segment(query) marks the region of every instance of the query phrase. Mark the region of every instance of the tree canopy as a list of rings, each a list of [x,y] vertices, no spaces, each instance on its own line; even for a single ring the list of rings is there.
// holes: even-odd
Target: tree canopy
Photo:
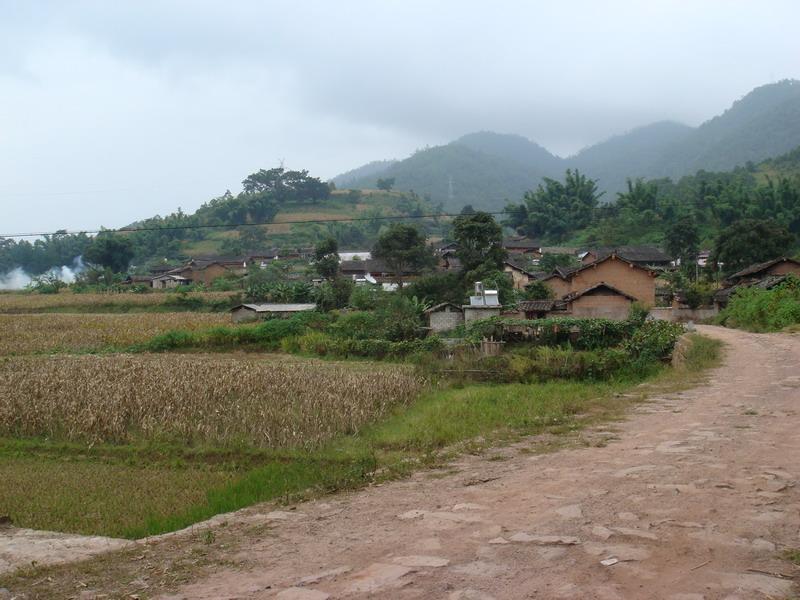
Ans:
[[[401,223],[395,223],[388,227],[379,237],[372,250],[373,257],[384,261],[396,274],[396,281],[401,284],[403,273],[410,271],[419,271],[432,266],[435,262],[432,251],[426,242],[426,238],[416,226]]]

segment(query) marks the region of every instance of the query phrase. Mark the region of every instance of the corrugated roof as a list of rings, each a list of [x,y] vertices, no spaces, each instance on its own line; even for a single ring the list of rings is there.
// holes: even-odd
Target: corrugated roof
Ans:
[[[269,303],[258,304],[252,303],[248,303],[244,304],[240,304],[230,310],[235,310],[241,308],[246,308],[259,313],[268,312],[294,312],[307,311],[316,309],[316,304],[306,303],[285,304]]]

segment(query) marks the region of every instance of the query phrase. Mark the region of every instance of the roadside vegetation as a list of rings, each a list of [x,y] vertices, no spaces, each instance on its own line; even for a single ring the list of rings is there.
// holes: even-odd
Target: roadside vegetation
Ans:
[[[734,294],[727,306],[717,317],[720,324],[756,332],[773,332],[788,329],[796,329],[800,323],[800,278],[789,276],[783,283],[769,290],[763,289],[756,286],[740,289]]]

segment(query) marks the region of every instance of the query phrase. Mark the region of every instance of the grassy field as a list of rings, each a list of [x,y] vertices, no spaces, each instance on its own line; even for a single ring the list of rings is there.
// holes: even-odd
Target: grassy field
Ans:
[[[156,292],[145,294],[93,293],[77,294],[66,290],[56,294],[43,294],[12,292],[0,292],[0,313],[18,314],[22,313],[59,312],[95,313],[99,312],[174,311],[182,308],[183,303],[190,309],[192,303],[202,304],[223,303],[231,298],[231,292],[189,292],[181,301],[178,294],[171,292]]]
[[[0,439],[0,480],[14,484],[0,486],[0,506],[8,506],[12,521],[21,526],[132,537],[174,530],[209,517],[266,500],[292,500],[401,475],[422,466],[436,464],[455,453],[540,433],[562,434],[622,414],[623,409],[650,389],[668,389],[692,384],[718,357],[718,344],[696,335],[684,367],[655,372],[643,388],[639,378],[601,382],[558,382],[535,385],[472,385],[460,388],[430,388],[413,400],[424,384],[406,367],[355,363],[336,363],[289,358],[269,359],[193,355],[84,357],[33,357],[5,359],[0,367],[0,387],[22,391],[0,397],[0,422],[5,438]],[[80,378],[87,371],[97,376]]]
[[[108,347],[122,348],[145,341],[156,335],[177,329],[193,331],[219,325],[230,325],[230,316],[223,313],[205,313],[189,312],[167,313],[95,314],[0,314],[0,356],[66,351],[77,352],[97,350]]]

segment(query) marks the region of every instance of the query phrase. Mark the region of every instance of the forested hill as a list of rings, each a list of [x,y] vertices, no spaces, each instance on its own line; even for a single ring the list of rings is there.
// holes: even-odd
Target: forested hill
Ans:
[[[414,191],[444,204],[447,209],[456,210],[467,204],[480,208],[497,209],[502,207],[507,199],[518,199],[526,189],[535,188],[543,177],[560,177],[567,168],[576,168],[598,182],[607,199],[613,198],[615,192],[624,190],[626,178],[680,177],[701,170],[725,170],[783,154],[800,145],[800,81],[786,80],[757,88],[735,103],[726,111],[695,128],[673,122],[664,121],[639,128],[586,148],[574,156],[564,159],[554,156],[540,146],[520,136],[483,132],[469,134],[448,144],[421,150],[404,160],[369,164],[366,172],[353,171],[334,180],[338,187],[374,188],[378,177],[395,179],[395,189]]]

